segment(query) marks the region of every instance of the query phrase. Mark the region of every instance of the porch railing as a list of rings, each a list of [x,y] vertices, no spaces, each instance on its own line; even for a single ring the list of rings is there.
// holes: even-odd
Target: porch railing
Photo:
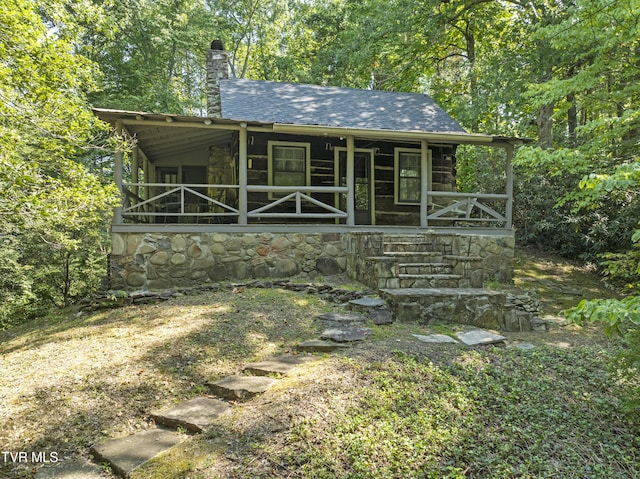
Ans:
[[[124,183],[123,187],[124,199],[122,211],[123,217],[139,222],[144,222],[151,218],[178,218],[183,217],[197,219],[201,217],[236,217],[240,214],[238,209],[224,201],[228,196],[221,193],[239,189],[239,185],[205,184],[181,184],[177,185],[162,183]],[[219,192],[218,198],[202,193],[202,190]],[[163,190],[159,193],[155,194],[158,190]],[[233,196],[237,198],[237,193]]]
[[[303,218],[316,219],[347,218],[347,213],[335,207],[310,196],[311,193],[327,193],[331,194],[348,192],[348,187],[326,187],[270,186],[248,185],[246,190],[250,193],[269,193],[285,195],[265,205],[247,212],[247,218]],[[276,206],[295,206],[295,210],[283,212],[272,211]],[[316,207],[315,211],[303,211],[304,206],[310,204]],[[318,207],[323,211],[317,212]]]
[[[201,222],[237,223],[241,213],[238,207],[239,185],[211,184],[123,183],[122,217],[132,222],[149,223]],[[427,191],[428,206],[424,223],[429,227],[500,228],[507,229],[511,227],[509,196],[505,194],[491,194]],[[294,218],[299,219],[348,219],[348,213],[334,206],[335,201],[324,202],[311,194],[330,194],[333,199],[338,194],[348,194],[348,187],[246,185],[247,193],[267,193],[278,198],[270,198],[255,209],[247,208],[246,217],[250,219]]]
[[[506,194],[490,194],[428,191],[429,212],[426,218],[428,225],[432,226],[440,222],[448,222],[456,226],[474,227],[475,226],[505,228],[510,228],[510,221],[507,204],[510,197]]]

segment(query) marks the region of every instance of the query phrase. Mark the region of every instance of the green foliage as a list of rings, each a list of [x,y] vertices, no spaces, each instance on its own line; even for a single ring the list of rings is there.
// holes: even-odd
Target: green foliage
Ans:
[[[630,190],[612,190],[607,194],[606,188],[592,186],[580,190],[575,185],[585,185],[596,178],[605,179],[604,175],[589,175],[588,171],[593,171],[593,164],[579,151],[564,149],[550,151],[537,148],[524,147],[519,149],[515,161],[515,188],[514,222],[517,226],[516,233],[520,241],[538,246],[546,250],[560,253],[568,257],[598,262],[602,254],[627,251],[631,246],[630,237],[640,212],[640,204]]]
[[[588,323],[598,323],[604,325],[606,333],[610,336],[616,335],[624,337],[625,347],[613,363],[615,375],[618,381],[625,386],[622,396],[627,412],[634,415],[640,412],[640,296],[632,296],[622,299],[609,299],[605,300],[581,301],[578,306],[566,312],[567,320],[573,323],[581,325]]]
[[[96,120],[87,107],[85,96],[93,87],[93,64],[74,53],[71,18],[60,3],[48,2],[37,7],[27,0],[2,0],[0,11],[0,111],[0,228],[3,240],[3,279],[0,283],[0,328],[27,319],[52,304],[63,305],[94,287],[101,270],[95,264],[104,253],[107,216],[116,199],[114,186],[105,186],[103,179],[89,172],[80,159],[92,156],[90,149],[100,131]],[[66,22],[64,28],[54,29],[53,21]]]
[[[601,369],[602,353],[591,349],[562,349],[544,347],[523,354],[517,350],[495,349],[445,353],[431,351],[429,359],[400,353],[386,355],[366,364],[350,361],[360,382],[349,393],[351,399],[347,406],[340,403],[340,396],[328,396],[328,413],[297,422],[289,431],[283,450],[273,450],[266,444],[264,454],[303,477],[396,478],[465,478],[541,477],[624,478],[637,473],[633,454],[619,452],[626,447],[635,448],[634,429],[620,421],[615,402],[607,393],[615,389]]]

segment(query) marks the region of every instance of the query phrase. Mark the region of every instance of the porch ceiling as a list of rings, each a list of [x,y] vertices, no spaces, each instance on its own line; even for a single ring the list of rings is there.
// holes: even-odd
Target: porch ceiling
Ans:
[[[128,132],[137,139],[138,145],[152,162],[167,160],[174,158],[182,152],[230,143],[232,139],[232,132],[228,130],[221,130],[197,128],[173,128],[169,126],[159,126],[127,125]]]
[[[203,148],[227,144],[232,140],[233,130],[224,127],[226,123],[217,128],[214,124],[205,127],[204,118],[139,112],[127,112],[118,110],[94,109],[94,113],[101,119],[115,127],[118,120],[122,120],[125,128],[129,135],[136,139],[138,145],[152,163],[173,159],[182,152]]]

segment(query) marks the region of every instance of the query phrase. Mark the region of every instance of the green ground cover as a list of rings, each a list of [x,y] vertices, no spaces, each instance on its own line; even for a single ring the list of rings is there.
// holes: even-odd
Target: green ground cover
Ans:
[[[341,353],[326,355],[294,372],[265,394],[235,406],[211,431],[191,438],[134,473],[134,479],[175,478],[441,478],[632,478],[640,476],[640,423],[622,412],[620,400],[624,378],[615,377],[608,364],[621,345],[594,327],[582,328],[557,320],[547,333],[507,333],[509,347],[527,341],[534,349],[429,345],[417,341],[410,334],[453,333],[459,326],[404,324],[374,327],[372,338]],[[317,337],[321,327],[311,319],[321,312],[345,310],[317,296],[275,289],[236,289],[175,298],[162,304],[122,308],[88,315],[70,311],[46,322],[33,323],[2,333],[0,347],[3,369],[0,385],[0,442],[6,451],[57,451],[61,457],[87,456],[89,445],[150,427],[148,412],[206,393],[205,382],[241,371],[246,363],[293,350],[296,342]],[[608,294],[590,272],[547,258],[519,255],[516,286],[537,290],[545,304],[555,304],[555,294],[570,306],[587,296]],[[0,477],[33,477],[36,467],[0,465]],[[549,308],[550,316],[558,317],[558,306]]]

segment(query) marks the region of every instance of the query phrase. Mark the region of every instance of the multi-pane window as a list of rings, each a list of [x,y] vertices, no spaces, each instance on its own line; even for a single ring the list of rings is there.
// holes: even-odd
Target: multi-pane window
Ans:
[[[397,151],[396,169],[397,179],[396,202],[401,203],[419,203],[421,195],[421,152]]]
[[[272,154],[273,156],[273,185],[278,186],[298,186],[306,184],[306,147],[282,146],[274,146]]]
[[[309,165],[310,145],[306,143],[280,142],[273,141],[269,143],[269,184],[275,186],[307,186],[309,183]]]

